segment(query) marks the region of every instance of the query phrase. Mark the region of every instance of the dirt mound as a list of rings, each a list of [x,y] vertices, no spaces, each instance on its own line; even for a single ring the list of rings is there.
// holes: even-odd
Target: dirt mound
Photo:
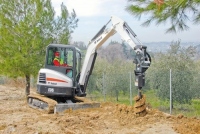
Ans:
[[[133,107],[119,104],[109,103],[102,103],[100,108],[88,109],[74,110],[76,111],[66,110],[65,112],[57,114],[46,114],[41,111],[36,110],[31,108],[27,105],[24,90],[19,88],[13,88],[4,86],[0,86],[0,133],[5,134],[10,133],[19,134],[23,133],[30,134],[53,134],[57,133],[62,134],[86,134],[90,133],[99,134],[122,134],[148,134],[152,133],[165,134],[167,133],[172,134],[182,133],[180,134],[196,134],[200,133],[200,120],[195,118],[187,118],[182,115],[176,116],[172,116],[153,109],[147,109],[147,115],[143,117],[137,117],[134,113]]]

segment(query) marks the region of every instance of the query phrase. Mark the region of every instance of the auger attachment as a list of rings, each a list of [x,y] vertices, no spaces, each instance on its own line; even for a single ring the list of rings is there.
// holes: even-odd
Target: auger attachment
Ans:
[[[138,116],[142,116],[146,115],[146,106],[145,101],[146,103],[146,98],[144,94],[143,96],[141,89],[143,88],[139,87],[138,88],[138,95],[134,97],[134,102],[135,100],[134,107],[134,113]],[[143,82],[139,84],[141,84],[144,85],[144,76],[143,78],[142,76],[143,79],[135,79],[139,81],[134,82],[136,83],[135,84],[137,83],[138,85],[138,82],[142,82],[140,81],[142,80]]]
[[[134,70],[135,74],[135,85],[138,89],[138,94],[135,98],[134,96],[135,103],[134,106],[134,110],[135,114],[139,116],[143,116],[146,115],[146,107],[145,103],[146,99],[144,94],[143,96],[141,90],[143,86],[144,88],[145,82],[145,72],[149,67],[151,63],[151,59],[150,55],[146,52],[146,48],[148,47],[142,45],[138,45],[134,48],[136,52],[136,55],[134,61],[133,61],[136,65],[136,69]]]

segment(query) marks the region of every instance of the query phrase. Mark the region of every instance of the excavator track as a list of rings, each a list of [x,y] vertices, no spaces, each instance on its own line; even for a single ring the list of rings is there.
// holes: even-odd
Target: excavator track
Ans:
[[[48,113],[48,114],[50,113],[54,113],[54,107],[56,106],[57,102],[55,100],[51,99],[39,94],[35,94],[31,95],[28,95],[27,101],[30,107],[34,108],[35,109],[39,109],[44,111]]]
[[[32,94],[34,95],[29,95],[27,99],[29,106],[35,109],[38,109],[44,111],[49,114],[54,113],[58,113],[63,112],[68,109],[73,110],[89,108],[96,108],[100,107],[100,103],[94,102],[84,97],[74,97],[73,100],[66,100],[66,103],[56,103],[58,102],[52,99],[39,94]]]
[[[98,108],[100,107],[100,103],[96,102],[94,102],[84,97],[78,97],[76,96],[72,99],[74,100],[67,100],[67,103],[63,103],[57,104],[55,108],[54,113],[58,113],[63,112],[68,109],[73,110],[81,109],[92,108]]]
[[[146,111],[146,103],[145,105],[146,100],[146,96],[144,95],[143,94],[141,99],[139,96],[134,97],[135,102],[134,107],[134,113],[138,116],[145,116],[147,112]]]

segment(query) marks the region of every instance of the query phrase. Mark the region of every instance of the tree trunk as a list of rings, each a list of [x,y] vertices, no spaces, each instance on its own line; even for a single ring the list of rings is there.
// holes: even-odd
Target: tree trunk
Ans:
[[[120,100],[118,99],[119,93],[117,89],[116,92],[116,101]]]
[[[26,79],[26,86],[25,93],[27,97],[30,93],[30,75],[25,75]]]

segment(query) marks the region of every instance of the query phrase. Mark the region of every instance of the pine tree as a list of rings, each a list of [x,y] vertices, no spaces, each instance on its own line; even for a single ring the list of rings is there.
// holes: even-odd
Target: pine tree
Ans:
[[[148,26],[153,22],[158,25],[160,24],[164,24],[169,21],[170,26],[167,30],[166,32],[174,32],[188,30],[189,28],[186,22],[191,20],[194,24],[199,24],[200,20],[200,11],[199,9],[200,5],[200,1],[198,0],[150,0],[128,0],[131,4],[127,6],[126,10],[139,19],[140,19],[142,15],[148,15],[149,19],[148,19],[141,25],[146,26]]]

